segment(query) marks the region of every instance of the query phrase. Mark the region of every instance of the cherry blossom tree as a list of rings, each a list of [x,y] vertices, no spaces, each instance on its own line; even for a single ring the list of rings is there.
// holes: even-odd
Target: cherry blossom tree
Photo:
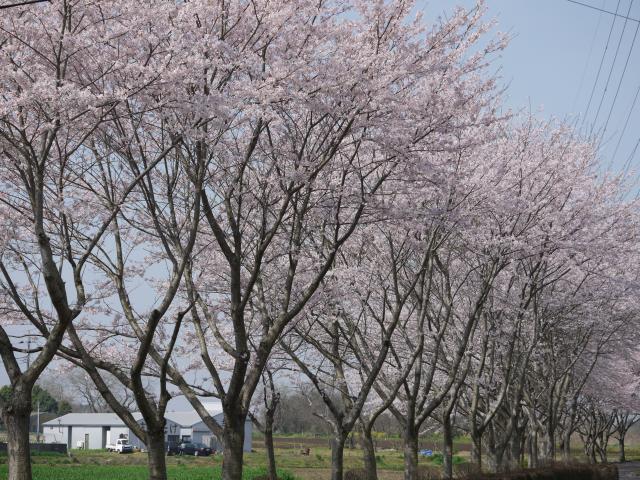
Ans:
[[[28,428],[32,387],[56,355],[84,370],[111,409],[148,445],[150,478],[165,480],[164,414],[171,396],[182,393],[224,445],[223,480],[242,478],[244,427],[261,383],[271,478],[276,476],[271,433],[279,397],[275,375],[287,369],[309,382],[323,403],[332,434],[332,480],[342,480],[344,443],[355,428],[362,431],[368,477],[377,478],[371,435],[377,417],[388,411],[401,424],[406,480],[418,479],[418,439],[428,422],[440,422],[444,435],[445,477],[451,478],[453,418],[462,419],[473,441],[473,461],[481,468],[483,449],[493,471],[522,462],[526,449],[531,464],[556,457],[558,439],[566,455],[575,431],[584,437],[589,458],[606,460],[608,439],[616,437],[623,453],[626,432],[636,420],[637,361],[630,332],[637,328],[638,240],[638,200],[628,200],[625,179],[599,174],[597,148],[564,124],[500,115],[500,93],[486,65],[505,40],[479,42],[488,29],[481,4],[427,24],[411,1],[214,0],[126,2],[122,0],[57,0],[9,9],[0,20],[0,353],[13,390],[0,406],[9,434],[9,480],[30,479]],[[134,398],[143,422],[133,416],[114,390],[113,380]],[[225,421],[218,424],[201,400],[219,398]],[[36,336],[31,348],[19,344],[21,335]],[[24,366],[23,355],[36,358]]]
[[[0,244],[1,299],[0,352],[12,386],[10,399],[1,405],[3,419],[9,431],[9,479],[14,480],[31,478],[28,429],[32,387],[54,356],[66,331],[90,303],[92,293],[85,288],[84,276],[89,258],[102,243],[117,214],[139,181],[163,159],[162,153],[132,175],[118,158],[103,158],[91,149],[91,138],[100,127],[119,107],[122,101],[136,96],[155,77],[155,65],[122,60],[148,55],[135,39],[139,17],[122,2],[71,2],[63,0],[6,10],[0,19],[0,178],[3,186],[0,196],[0,207],[3,225]],[[124,167],[128,174],[121,176],[108,203],[95,188],[94,179],[100,177],[106,163],[117,171]],[[17,345],[11,329],[39,336],[30,352]],[[18,354],[36,354],[35,359],[25,369]],[[117,47],[128,45],[126,52]]]
[[[594,173],[595,153],[590,144],[579,139],[567,128],[527,121],[504,138],[506,150],[494,149],[504,155],[506,162],[502,172],[503,185],[511,191],[514,207],[510,212],[508,207],[501,212],[510,232],[519,232],[521,239],[510,247],[510,262],[493,288],[487,320],[505,322],[505,327],[512,336],[498,352],[499,356],[488,366],[483,353],[475,370],[479,374],[467,400],[476,461],[479,457],[481,439],[485,430],[489,433],[487,448],[493,469],[502,468],[506,457],[516,464],[522,455],[523,435],[529,434],[530,459],[537,459],[538,436],[544,439],[544,457],[555,458],[556,431],[568,404],[569,391],[578,392],[584,383],[575,368],[579,362],[592,362],[624,321],[622,302],[626,296],[624,282],[611,281],[635,254],[635,234],[626,227],[635,224],[635,204],[618,201],[623,188],[617,179],[601,181]],[[480,352],[487,352],[488,341],[479,342]],[[613,250],[607,247],[612,241],[618,246]]]
[[[412,2],[375,3],[249,2],[212,3],[195,1],[179,5],[171,23],[172,36],[166,49],[183,52],[182,62],[176,64],[171,81],[183,86],[175,90],[174,110],[163,117],[180,136],[185,158],[204,161],[208,172],[201,200],[207,231],[198,241],[197,250],[207,252],[186,268],[185,295],[194,307],[190,312],[189,334],[200,349],[189,363],[193,369],[206,370],[209,381],[193,387],[186,378],[188,371],[169,370],[170,377],[224,444],[223,477],[237,479],[241,476],[244,423],[271,350],[283,332],[313,297],[341,251],[362,222],[383,206],[382,186],[403,162],[411,166],[423,149],[447,149],[479,141],[469,132],[494,121],[494,81],[483,72],[487,56],[503,43],[492,44],[475,55],[469,52],[485,29],[480,20],[481,10],[457,11],[453,17],[428,29],[422,20],[411,18]],[[197,397],[203,394],[220,398],[224,412],[224,425],[216,424]]]
[[[107,329],[99,317],[86,318],[69,328],[70,344],[60,348],[62,356],[85,369],[110,407],[147,446],[150,478],[162,480],[167,478],[165,462],[165,412],[171,396],[167,380],[174,350],[178,341],[183,320],[192,306],[181,301],[178,294],[186,266],[191,261],[201,215],[198,188],[202,190],[203,168],[187,172],[177,148],[164,164],[141,181],[137,190],[140,199],[122,208],[111,229],[113,248],[104,245],[88,260],[104,278],[101,284],[103,299],[94,306],[112,317],[111,325]],[[105,373],[117,379],[132,395],[143,420],[142,425],[116,397],[103,378]],[[131,165],[146,164],[153,155],[138,143],[135,158],[131,158],[131,151],[121,153]],[[150,306],[147,298],[137,296],[134,292],[142,288],[154,293],[157,298]],[[110,192],[114,186],[109,181],[114,175],[106,168],[105,191]],[[180,180],[184,176],[193,176],[196,180],[195,196],[189,180]],[[149,273],[154,267],[166,270],[159,277]]]

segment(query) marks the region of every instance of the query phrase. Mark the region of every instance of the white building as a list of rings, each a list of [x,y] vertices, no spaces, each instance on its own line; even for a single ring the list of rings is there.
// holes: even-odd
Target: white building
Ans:
[[[105,449],[107,444],[114,443],[117,438],[128,438],[131,444],[140,448],[145,449],[144,442],[135,436],[120,418],[115,413],[71,413],[43,423],[43,434],[46,443],[66,443],[68,448]],[[216,437],[208,428],[195,411],[188,412],[167,412],[165,416],[166,420],[165,441],[172,442],[189,441],[206,444],[217,450],[221,450],[221,444]],[[251,451],[252,445],[252,422],[248,419],[245,425],[245,434],[244,451]],[[223,425],[223,416],[220,407],[207,408],[217,422]],[[139,423],[143,423],[141,413],[133,413],[134,417]]]
[[[202,443],[220,451],[222,447],[221,443],[206,425],[205,423],[195,411],[189,412],[167,412],[165,416],[166,419],[181,425],[180,436],[180,440],[188,440],[197,443]],[[250,452],[252,448],[252,423],[249,419],[245,422],[244,441],[244,452]],[[207,407],[207,410],[220,425],[224,425],[224,420],[221,408],[215,408]]]

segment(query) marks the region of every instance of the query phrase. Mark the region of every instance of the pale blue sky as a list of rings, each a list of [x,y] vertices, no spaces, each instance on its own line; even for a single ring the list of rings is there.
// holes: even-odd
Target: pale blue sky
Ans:
[[[485,0],[489,18],[497,18],[499,31],[511,32],[513,40],[496,65],[500,67],[503,80],[508,86],[508,105],[515,109],[523,107],[535,111],[543,107],[543,115],[561,117],[584,116],[610,31],[611,38],[584,125],[581,117],[578,123],[584,132],[589,132],[593,123],[595,131],[602,131],[606,123],[638,23],[628,20],[623,35],[624,19],[618,17],[611,32],[613,16],[563,0]],[[612,161],[613,154],[640,83],[640,36],[639,32],[602,142],[602,162],[605,167]],[[639,97],[613,162],[613,169],[621,169],[640,138],[640,99]],[[579,0],[595,7],[619,13],[640,20],[640,0]],[[453,5],[474,6],[475,0],[419,0],[419,8],[423,9],[428,19],[450,10]],[[635,155],[632,168],[640,166],[640,150]],[[611,71],[609,85],[601,105],[605,85]],[[619,40],[620,46],[613,70],[612,65]]]

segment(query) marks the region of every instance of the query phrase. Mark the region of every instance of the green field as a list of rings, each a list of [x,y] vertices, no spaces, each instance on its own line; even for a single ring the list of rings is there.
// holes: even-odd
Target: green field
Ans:
[[[34,454],[32,460],[35,480],[147,480],[147,457],[145,453],[123,455],[101,451],[72,450],[70,456],[59,454]],[[276,458],[281,477],[285,480],[326,480],[330,478],[331,456],[328,438],[321,437],[277,436],[276,441]],[[215,455],[210,457],[180,457],[172,456],[167,458],[168,472],[170,480],[218,480],[221,475],[222,456]],[[379,442],[376,455],[380,480],[401,480],[403,475],[403,457],[399,439],[388,438]],[[244,480],[251,480],[266,473],[266,453],[260,439],[254,438],[254,451],[244,455]],[[468,439],[461,437],[456,440],[454,448],[456,452],[454,463],[463,469],[469,455],[470,446]],[[355,444],[353,448],[345,448],[344,470],[363,467],[361,450]],[[437,455],[431,458],[420,458],[421,465],[439,469],[441,465],[441,457]],[[628,459],[640,459],[640,450],[636,441],[626,449]],[[420,448],[430,448],[437,452],[439,438],[426,438]],[[0,480],[7,479],[6,456],[0,456]],[[610,451],[610,460],[617,460],[617,448],[612,444]],[[583,454],[577,441],[575,446],[575,457],[580,458]],[[302,455],[301,450],[310,448],[310,455]]]
[[[123,455],[101,451],[92,451],[72,450],[70,456],[59,454],[35,454],[32,458],[34,469],[34,480],[135,480],[147,478],[147,457],[145,453],[138,453]],[[288,480],[325,480],[330,477],[331,453],[324,439],[296,439],[290,444],[291,439],[279,439],[284,448],[276,448],[276,456],[281,478]],[[216,455],[209,457],[167,457],[169,478],[177,480],[215,480],[220,478],[222,456]],[[380,448],[377,453],[378,466],[381,480],[398,480],[402,478],[403,460],[401,451]],[[266,473],[266,452],[257,441],[254,451],[244,455],[244,479],[248,480]],[[363,464],[361,449],[345,449],[345,469],[361,468]],[[7,479],[6,457],[0,457],[0,480]],[[434,461],[421,458],[421,464],[431,465],[435,468],[439,468],[437,456]],[[303,446],[309,446],[311,455],[302,455],[299,448]],[[457,456],[458,463],[463,461],[463,456]]]
[[[33,465],[33,480],[146,480],[149,472],[145,466],[137,465],[119,465],[55,464],[53,465]],[[168,477],[173,480],[219,480],[221,476],[221,468],[217,466],[169,466],[168,471]],[[243,480],[250,480],[258,476],[265,475],[267,470],[261,468],[246,468],[243,474]],[[0,465],[0,478],[7,478],[7,465]],[[285,480],[293,480],[294,477],[286,472],[280,472],[279,476]]]

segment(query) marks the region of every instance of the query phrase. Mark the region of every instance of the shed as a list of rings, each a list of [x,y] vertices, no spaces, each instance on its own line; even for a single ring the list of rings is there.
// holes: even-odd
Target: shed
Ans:
[[[133,434],[121,419],[115,413],[71,413],[49,421],[43,424],[43,434],[46,443],[65,443],[69,449],[81,448],[92,449],[102,449],[119,438],[128,438],[131,444],[141,449],[145,448],[144,442]],[[165,442],[176,442],[189,441],[197,443],[203,443],[217,450],[222,450],[222,444],[196,412],[192,411],[170,412],[165,413],[166,422],[165,437]],[[252,421],[247,420],[245,427],[244,451],[251,451],[252,445]],[[207,405],[206,408],[220,425],[224,425],[224,418],[220,407]],[[136,412],[132,414],[139,423],[143,424],[142,414]]]

